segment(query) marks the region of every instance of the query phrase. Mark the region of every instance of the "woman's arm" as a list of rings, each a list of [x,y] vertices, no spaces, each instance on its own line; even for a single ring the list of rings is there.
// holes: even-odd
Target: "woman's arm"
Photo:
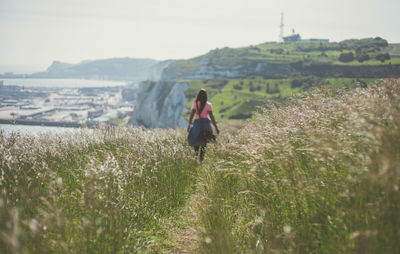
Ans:
[[[193,118],[196,112],[195,108],[194,110],[193,108],[190,116],[188,127],[187,130],[188,133],[190,130],[190,126],[192,123]]]
[[[218,128],[214,117],[212,111],[209,111],[208,113],[214,126],[216,130],[217,134],[219,134],[219,129]]]

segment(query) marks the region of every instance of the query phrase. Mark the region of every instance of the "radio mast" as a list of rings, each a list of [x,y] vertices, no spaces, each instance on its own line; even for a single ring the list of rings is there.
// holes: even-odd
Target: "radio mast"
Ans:
[[[279,38],[279,42],[283,42],[284,30],[284,14],[282,10],[281,14],[281,18],[280,31]]]

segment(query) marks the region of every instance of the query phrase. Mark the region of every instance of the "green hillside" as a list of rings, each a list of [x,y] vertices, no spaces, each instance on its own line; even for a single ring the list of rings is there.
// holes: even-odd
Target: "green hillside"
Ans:
[[[253,46],[238,48],[226,48],[212,50],[206,54],[190,59],[174,62],[164,69],[162,76],[164,80],[185,79],[235,78],[246,78],[252,76],[258,76],[266,78],[287,78],[295,74],[308,75],[313,75],[326,78],[332,77],[351,78],[375,78],[398,77],[400,72],[400,57],[397,44],[389,44],[383,38],[372,38],[347,40],[340,42],[315,42],[305,41],[280,43],[276,42],[268,42]]]
[[[187,82],[189,86],[186,92],[187,102],[186,118],[188,116],[192,102],[200,88],[206,88],[209,94],[209,100],[213,105],[213,111],[218,121],[251,118],[259,106],[270,100],[282,101],[296,93],[303,92],[321,86],[344,87],[353,88],[363,86],[378,78],[400,76],[400,44],[390,44],[384,39],[377,37],[376,38],[356,39],[347,40],[340,42],[311,42],[307,41],[279,43],[275,42],[268,42],[257,45],[239,48],[226,48],[212,50],[206,54],[198,57],[173,63],[164,70],[164,78],[182,82]]]
[[[251,118],[256,112],[258,107],[263,105],[269,101],[283,101],[294,94],[304,92],[317,87],[326,86],[337,88],[341,88],[345,87],[352,88],[360,87],[362,85],[371,83],[374,79],[331,78],[324,79],[312,76],[295,76],[285,79],[265,79],[261,78],[235,79],[219,79],[197,80],[179,80],[188,83],[188,87],[185,92],[187,100],[186,106],[187,110],[185,117],[189,118],[190,109],[197,93],[200,88],[205,88],[208,93],[208,100],[213,104],[213,112],[217,121],[221,121]]]
[[[295,63],[299,61],[336,64],[345,65],[377,65],[400,64],[400,57],[391,55],[390,59],[380,60],[379,56],[386,53],[386,49],[390,46],[386,40],[378,38],[357,39],[347,40],[340,42],[311,42],[305,41],[280,43],[276,42],[268,42],[258,45],[240,48],[226,48],[212,50],[207,54],[191,59],[180,62],[180,66],[191,67],[200,61],[215,61],[215,64],[228,65],[241,60],[247,60],[278,64],[288,64]],[[351,61],[340,61],[340,54],[352,52],[355,59]],[[390,53],[397,54],[397,45]]]

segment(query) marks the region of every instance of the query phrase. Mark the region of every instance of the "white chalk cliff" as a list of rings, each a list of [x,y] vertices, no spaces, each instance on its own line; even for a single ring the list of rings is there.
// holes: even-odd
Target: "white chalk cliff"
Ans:
[[[182,115],[185,111],[186,98],[184,93],[187,87],[187,83],[182,83],[162,81],[156,82],[146,81],[141,83],[140,83],[136,90],[135,107],[132,115],[131,124],[148,128],[174,128],[178,126],[187,126],[187,120]]]

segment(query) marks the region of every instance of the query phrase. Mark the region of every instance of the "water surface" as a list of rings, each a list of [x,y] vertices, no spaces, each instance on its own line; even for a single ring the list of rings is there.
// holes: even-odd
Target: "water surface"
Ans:
[[[123,81],[96,80],[78,79],[41,79],[25,78],[6,79],[0,78],[0,84],[2,80],[4,83],[4,85],[11,86],[36,87],[57,88],[77,88],[110,87],[123,86],[127,83]]]

